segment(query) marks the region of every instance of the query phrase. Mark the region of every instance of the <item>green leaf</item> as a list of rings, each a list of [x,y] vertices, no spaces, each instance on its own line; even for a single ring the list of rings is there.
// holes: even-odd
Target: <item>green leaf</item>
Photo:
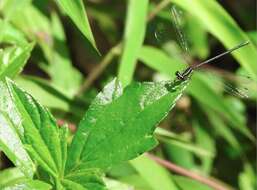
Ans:
[[[5,83],[1,82],[0,83],[0,95],[1,93],[0,100],[0,148],[7,156],[13,163],[16,166],[23,172],[26,177],[32,178],[35,170],[34,164],[32,162],[29,156],[24,148],[22,143],[19,137],[18,133],[22,133],[23,131],[22,127],[20,126],[21,120],[16,110],[15,106],[12,102],[9,92]]]
[[[204,127],[206,126],[199,121],[200,120],[195,119],[193,122],[193,127],[195,131],[196,144],[206,150],[210,151],[214,155],[216,154],[215,143],[213,139],[208,133]],[[212,170],[212,168],[214,157],[206,157],[202,156],[201,158],[200,156],[201,164],[201,171],[206,174],[210,174],[210,173]]]
[[[27,41],[24,34],[15,27],[12,24],[1,19],[0,20],[0,42],[14,44],[23,47],[21,46],[25,46],[27,43]]]
[[[222,95],[218,93],[212,88],[208,82],[212,77],[206,73],[194,72],[189,87],[187,91],[201,103],[213,109],[223,115],[226,120],[236,129],[251,139],[254,138],[253,137],[246,125],[245,121],[241,119],[235,111],[229,104],[224,101]],[[182,67],[186,65],[181,63],[183,61],[180,61],[175,58],[171,58],[159,50],[151,47],[143,47],[141,52],[140,59],[148,66],[158,71],[171,76]]]
[[[196,165],[194,161],[194,156],[191,150],[190,152],[188,149],[182,148],[175,143],[166,142],[164,145],[164,149],[166,154],[169,159],[170,160],[176,164],[182,167],[187,169],[194,170],[196,169]]]
[[[128,6],[128,10],[126,22],[126,27],[124,36],[123,51],[120,62],[120,66],[118,76],[123,85],[124,86],[128,85],[131,81],[133,76],[136,65],[138,54],[143,43],[146,29],[146,21],[148,5],[148,0],[129,0]]]
[[[5,14],[5,19],[8,20],[12,19],[12,17],[18,12],[16,11],[20,11],[25,7],[32,1],[30,0],[5,0],[0,2],[0,12],[3,12],[4,16]]]
[[[48,190],[52,189],[51,185],[48,184],[42,181],[37,180],[33,180],[24,179],[20,180],[14,181],[3,186],[0,186],[1,190],[33,190]]]
[[[212,157],[214,156],[212,151],[208,150],[202,148],[196,144],[191,143],[189,142],[185,142],[173,139],[171,139],[163,137],[159,137],[160,141],[162,141],[172,146],[175,146],[181,148],[179,149],[183,149],[191,152],[199,156]]]
[[[18,179],[25,178],[24,174],[21,172],[19,168],[15,167],[16,168],[11,168],[5,169],[0,171],[0,187],[6,185],[4,184],[10,183],[10,182]]]
[[[13,47],[13,48],[6,51],[0,52],[0,56],[2,59],[0,62],[0,79],[2,79],[5,77],[9,77],[13,78],[14,77],[20,72],[21,72],[28,59],[30,56],[30,54],[34,46],[34,43],[30,43],[23,47]]]
[[[238,151],[242,150],[241,149],[239,141],[236,137],[232,130],[228,127],[222,119],[211,109],[204,107],[206,109],[204,109],[208,117],[209,122],[210,122],[218,136],[220,136],[224,138],[230,145]]]
[[[105,182],[108,190],[122,190],[120,189],[125,190],[129,190],[133,189],[132,186],[130,186],[124,183],[122,183],[116,180],[108,179],[110,178],[105,178]]]
[[[161,189],[163,190],[178,190],[178,189],[175,183],[173,182],[172,177],[166,169],[159,165],[157,163],[146,156],[143,155],[129,162],[132,164],[132,165],[137,171],[148,183],[153,190],[159,190],[161,186]]]
[[[24,89],[31,94],[45,106],[50,108],[59,109],[64,111],[68,111],[71,100],[63,94],[61,92],[50,85],[49,84],[50,82],[37,77],[25,76],[21,76],[16,79],[16,83]]]
[[[86,105],[82,102],[77,103],[75,102],[64,94],[58,89],[55,86],[51,85],[49,81],[37,77],[27,76],[21,76],[16,79],[17,84],[18,84],[28,92],[45,106],[49,108],[60,110],[67,112],[70,112],[72,109],[72,112],[75,116],[80,117],[84,114],[85,109]]]
[[[82,0],[74,0],[70,1],[64,0],[55,0],[57,3],[66,14],[68,15],[78,28],[83,34],[95,49],[97,51],[98,51],[96,45],[92,32],[90,26]]]
[[[189,37],[190,38],[187,38],[188,41],[191,46],[190,49],[190,55],[196,56],[200,58],[201,59],[206,59],[209,54],[208,39],[208,34],[206,30],[202,25],[199,19],[196,18],[191,15],[188,16],[191,17],[187,19],[187,21],[185,29],[185,35]]]
[[[210,1],[202,0],[197,0],[193,3],[189,0],[170,0],[177,4],[196,17],[208,31],[221,41],[227,48],[233,47],[241,42],[249,40],[246,34],[242,31],[238,25],[228,13],[215,0],[208,0]],[[250,75],[253,79],[257,80],[257,64],[255,64],[257,61],[257,54],[256,49],[253,44],[248,45],[248,46],[241,49],[233,54],[233,55],[238,61],[245,69]]]
[[[148,183],[145,180],[141,175],[137,174],[132,174],[134,175],[130,175],[120,178],[119,180],[126,183],[131,185],[137,190],[137,189],[144,190],[152,190]]]
[[[140,51],[139,55],[139,59],[151,68],[160,72],[168,75],[175,74],[176,71],[181,70],[185,67],[185,64],[179,59],[170,57],[162,51],[158,49],[151,46],[143,46]]]
[[[257,31],[249,31],[251,32],[247,32],[248,37],[250,38],[252,43],[257,47]]]
[[[202,104],[211,108],[221,114],[222,114],[223,118],[231,124],[231,126],[246,136],[251,139],[253,139],[253,137],[246,125],[245,121],[240,118],[237,113],[233,108],[232,106],[225,102],[222,96],[215,91],[213,89],[208,82],[212,79],[207,77],[206,73],[204,73],[196,72],[198,73],[194,73],[193,78],[188,89],[188,92]]]
[[[212,190],[212,188],[208,187],[208,186],[201,183],[195,180],[190,179],[182,176],[175,176],[174,174],[173,178],[181,190],[187,190],[191,189],[204,190]]]
[[[73,97],[78,90],[82,81],[82,76],[80,72],[72,66],[71,60],[69,54],[68,49],[66,45],[67,44],[65,34],[60,20],[57,14],[53,13],[52,16],[52,30],[54,41],[54,49],[52,49],[53,53],[52,59],[50,60],[50,64],[48,65],[46,69],[48,72],[51,78],[51,80],[54,86],[59,87],[61,91],[65,93],[68,97]],[[62,68],[62,72],[60,72],[60,68]]]
[[[245,163],[243,172],[240,173],[238,182],[240,187],[240,190],[253,190],[255,189],[257,184],[256,181],[256,175],[254,171],[254,169],[249,163]]]
[[[76,170],[86,168],[100,168],[105,169],[115,164],[132,159],[154,147],[157,143],[153,136],[153,132],[156,126],[166,115],[175,104],[186,86],[187,81],[152,83],[148,82],[142,83],[133,83],[122,91],[121,84],[115,80],[108,84],[92,103],[84,118],[80,123],[77,132],[74,137],[69,151],[66,172],[76,172]]]
[[[13,82],[8,79],[0,82],[1,86],[1,111],[0,115],[3,120],[4,127],[8,130],[12,130],[16,137],[11,141],[12,137],[3,135],[0,140],[9,142],[9,149],[4,150],[5,153],[9,151],[16,153],[12,148],[13,144],[13,140],[18,139],[15,148],[20,148],[26,147],[26,149],[29,153],[31,158],[52,176],[57,177],[57,173],[62,173],[62,164],[64,160],[62,158],[62,150],[60,142],[59,133],[59,129],[55,121],[49,112],[38,103],[28,94],[16,86]],[[16,162],[13,163],[17,166]]]
[[[102,190],[107,190],[104,184],[103,179],[102,172],[97,169],[86,169],[84,170],[76,171],[76,172],[68,174],[65,176],[65,180],[63,182],[64,188],[67,184],[67,180],[73,184],[78,184],[85,188],[89,190],[93,189]]]

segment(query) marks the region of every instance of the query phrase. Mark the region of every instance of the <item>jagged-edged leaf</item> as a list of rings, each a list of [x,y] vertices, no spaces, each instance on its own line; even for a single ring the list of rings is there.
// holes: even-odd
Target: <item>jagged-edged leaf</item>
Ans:
[[[12,136],[6,134],[4,130],[0,140],[5,143],[5,148],[3,151],[11,158],[18,158],[20,152],[16,153],[18,149],[24,150],[23,148],[25,147],[31,158],[47,172],[54,177],[63,172],[63,163],[62,152],[63,148],[61,147],[60,130],[57,125],[51,114],[44,108],[32,97],[27,93],[19,88],[13,82],[8,79],[6,79],[0,82],[0,95],[1,93],[0,102],[1,100],[0,109],[0,116],[4,125],[0,126],[5,128],[5,130],[12,131]],[[25,164],[29,163],[27,157]],[[23,154],[27,155],[25,150]],[[25,155],[21,158],[25,159]],[[15,165],[19,166],[15,161]],[[12,155],[13,153],[17,154]]]
[[[0,100],[0,148],[8,157],[13,163],[16,166],[23,172],[26,177],[32,178],[33,174],[34,174],[35,168],[29,156],[24,148],[23,144],[19,136],[19,134],[25,133],[21,126],[22,121],[18,113],[10,95],[7,86],[6,82],[0,82],[0,95],[1,93]]]
[[[65,177],[65,180],[62,181],[64,187],[65,187],[69,188],[69,184],[76,184],[81,186],[86,189],[90,190],[92,189],[103,190],[107,190],[104,184],[103,180],[102,171],[101,173],[99,169],[84,169],[86,170],[75,171],[77,172],[67,174]]]
[[[174,105],[182,93],[184,88],[186,87],[187,81],[162,82],[158,83],[147,82],[141,83],[133,83],[122,91],[121,84],[116,80],[114,80],[104,88],[103,92],[99,93],[82,120],[76,133],[69,150],[66,173],[73,172],[80,169],[89,168],[98,168],[105,169],[115,164],[132,159],[149,150],[155,146],[157,142],[153,136],[153,132],[156,126],[167,114]]]
[[[90,26],[87,16],[86,11],[84,7],[83,2],[82,0],[74,0],[70,1],[64,0],[55,0],[57,3],[66,14],[68,15],[78,28],[83,34],[95,49],[98,51],[96,45],[92,32]]]

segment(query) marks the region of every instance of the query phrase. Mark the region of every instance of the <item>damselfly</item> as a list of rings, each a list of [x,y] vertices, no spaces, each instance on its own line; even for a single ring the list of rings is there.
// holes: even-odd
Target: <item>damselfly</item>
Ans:
[[[180,48],[182,51],[182,56],[183,60],[189,65],[185,70],[175,72],[177,80],[183,80],[188,79],[188,78],[195,70],[200,68],[200,67],[209,63],[225,55],[232,53],[232,52],[249,44],[249,41],[244,42],[224,52],[205,61],[191,65],[190,62],[192,62],[190,54],[188,42],[185,34],[182,29],[183,20],[183,12],[174,5],[173,6],[172,4],[170,13],[172,24],[173,22],[173,29],[175,30],[176,38],[178,41],[179,46],[180,44]],[[224,90],[230,94],[236,96],[243,98],[247,98],[249,93],[249,89],[247,88],[252,88],[252,86],[256,86],[256,83],[252,80],[251,80],[247,77],[237,77],[239,76],[234,77],[234,74],[233,77],[237,79],[233,80],[231,84],[229,83],[226,82],[222,84],[224,86]],[[165,24],[162,24],[160,28],[157,28],[155,35],[158,41],[163,41],[172,40],[167,38],[172,37],[168,34],[170,30],[165,27]],[[237,85],[232,85],[236,80],[236,83],[243,83],[240,81],[248,81],[242,84],[246,86],[241,87],[235,86]],[[216,77],[214,76],[210,76],[214,78]]]
[[[249,44],[249,41],[245,42],[244,42],[230,49],[229,50],[222,53],[214,57],[202,62],[198,64],[192,65],[187,68],[182,72],[176,71],[176,73],[175,73],[177,77],[177,79],[182,80],[186,80],[191,74],[194,70],[200,67],[205,64],[209,63],[223,56],[232,52]]]

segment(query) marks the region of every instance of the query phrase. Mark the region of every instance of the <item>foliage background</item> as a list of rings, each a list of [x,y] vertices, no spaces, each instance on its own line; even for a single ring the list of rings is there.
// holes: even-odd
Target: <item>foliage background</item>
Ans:
[[[219,81],[232,79],[233,85],[237,85],[237,75],[249,75],[253,81],[257,79],[256,26],[256,1],[252,0],[229,1],[197,0],[190,2],[186,0],[162,1],[132,0],[128,1],[110,0],[87,0],[84,4],[88,17],[84,17],[82,6],[78,3],[72,5],[64,1],[30,1],[1,0],[0,5],[0,34],[1,47],[0,78],[7,76],[14,78],[16,82],[44,105],[50,109],[60,124],[68,122],[72,133],[92,100],[107,82],[118,76],[124,86],[129,84],[132,80],[143,81],[155,81],[173,79],[176,70],[185,68],[182,52],[174,33],[170,11],[170,2],[174,2],[184,10],[182,28],[189,43],[190,62],[194,63],[215,55],[245,40],[251,39],[251,45],[233,54],[216,61],[213,65],[205,67],[203,71],[195,74],[187,91],[156,131],[156,136],[160,143],[151,153],[186,169],[207,176],[212,176],[236,188],[243,189],[256,189],[256,146],[255,142],[256,126],[256,83],[245,84],[250,90],[249,99],[232,96],[224,91],[223,82],[215,83],[212,79],[213,75]],[[189,179],[170,172],[146,157],[141,157],[133,161],[114,167],[107,173],[108,177],[132,186],[138,189],[157,189],[161,186],[169,188],[169,180],[175,181],[178,187],[182,189],[208,189],[207,187]],[[4,169],[13,165],[1,152],[0,168]],[[214,72],[212,77],[205,72],[210,70]]]

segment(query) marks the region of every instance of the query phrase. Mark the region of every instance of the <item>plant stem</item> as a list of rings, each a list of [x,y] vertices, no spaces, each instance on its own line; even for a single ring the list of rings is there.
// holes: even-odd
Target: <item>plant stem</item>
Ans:
[[[111,48],[111,50],[105,55],[103,59],[99,64],[89,75],[81,86],[77,93],[76,92],[77,97],[79,95],[89,88],[98,77],[111,62],[115,56],[120,54],[122,42],[121,40],[118,44]],[[147,18],[147,22],[151,21],[158,13],[170,3],[170,0],[164,0],[158,4],[152,12],[150,12]]]
[[[150,158],[168,169],[181,175],[184,176],[188,177],[199,182],[207,185],[212,188],[216,190],[231,190],[234,188],[228,187],[228,185],[223,184],[215,179],[202,176],[191,171],[189,171],[166,160],[164,160],[151,154],[147,154],[149,158]]]
[[[112,47],[110,51],[107,53],[103,59],[96,67],[87,78],[81,86],[79,90],[76,95],[79,95],[90,87],[92,84],[104,70],[109,64],[115,56],[119,54],[120,50],[121,43],[118,43],[116,46]]]
[[[163,0],[163,1],[156,5],[156,7],[152,10],[154,11],[150,12],[147,18],[147,21],[151,21],[159,12],[171,3],[171,0]]]

